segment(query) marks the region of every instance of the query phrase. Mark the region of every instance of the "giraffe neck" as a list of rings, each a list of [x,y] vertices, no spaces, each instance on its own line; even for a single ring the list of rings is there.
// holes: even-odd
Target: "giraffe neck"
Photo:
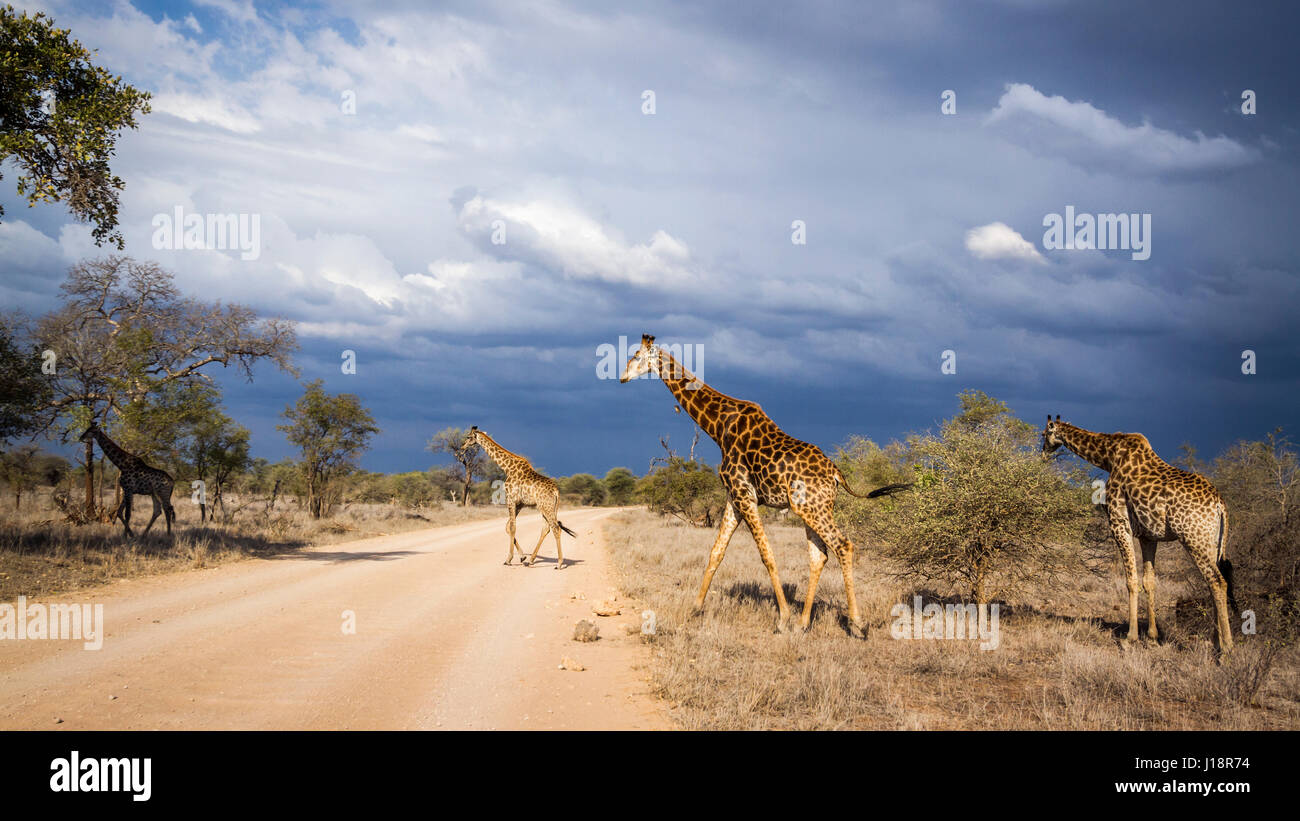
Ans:
[[[94,438],[110,461],[120,470],[139,466],[142,462],[137,457],[123,449],[110,439],[102,430],[96,428],[92,431]]]
[[[493,460],[508,474],[521,467],[528,466],[528,462],[525,458],[513,453],[496,443],[490,436],[480,430],[478,434],[479,443]]]
[[[712,404],[717,409],[738,405],[739,401],[715,390],[696,377],[669,354],[661,349],[659,375],[682,409],[686,411],[701,429],[719,444],[723,441],[722,413],[707,414],[705,409]]]
[[[1113,435],[1089,431],[1072,425],[1058,422],[1056,426],[1057,434],[1062,440],[1067,448],[1086,461],[1107,472],[1111,472],[1114,466],[1115,447]]]

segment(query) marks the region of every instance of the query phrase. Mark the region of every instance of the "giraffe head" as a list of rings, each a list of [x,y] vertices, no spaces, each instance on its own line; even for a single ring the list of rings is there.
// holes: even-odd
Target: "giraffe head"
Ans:
[[[1064,444],[1064,440],[1058,432],[1058,424],[1060,424],[1060,417],[1058,413],[1054,421],[1049,413],[1047,418],[1047,422],[1042,434],[1042,453],[1045,457],[1053,453]]]
[[[78,439],[82,442],[88,442],[92,440],[95,432],[98,428],[97,424],[92,421],[88,427]]]
[[[478,445],[481,445],[479,438],[481,431],[474,424],[467,433],[462,446],[462,450],[468,448]]]
[[[648,373],[660,374],[661,361],[660,349],[655,343],[655,337],[647,334],[643,334],[641,345],[629,360],[619,382],[624,383]]]

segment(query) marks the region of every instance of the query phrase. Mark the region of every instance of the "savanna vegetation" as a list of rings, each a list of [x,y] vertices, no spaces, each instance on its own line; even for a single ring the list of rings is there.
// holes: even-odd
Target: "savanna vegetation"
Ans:
[[[1300,728],[1300,654],[1295,581],[1300,552],[1295,493],[1296,451],[1279,430],[1262,441],[1238,443],[1208,463],[1187,449],[1182,467],[1206,473],[1222,491],[1233,521],[1230,545],[1242,615],[1238,647],[1219,664],[1213,654],[1212,604],[1201,578],[1176,542],[1160,546],[1158,601],[1167,629],[1158,644],[1120,645],[1128,626],[1120,611],[1127,593],[1104,513],[1093,501],[1093,470],[1076,458],[1043,459],[1038,428],[1016,418],[1006,405],[977,391],[967,391],[953,417],[932,430],[884,444],[853,437],[834,456],[848,479],[858,490],[910,481],[912,490],[874,501],[840,494],[836,510],[842,529],[857,545],[855,572],[859,604],[872,629],[866,642],[849,639],[842,624],[846,604],[840,573],[824,573],[809,634],[775,634],[773,593],[747,530],[737,531],[702,614],[692,615],[694,596],[715,534],[722,489],[710,467],[670,454],[643,482],[648,510],[622,514],[604,528],[627,594],[655,612],[653,685],[682,726],[692,728],[1087,729]],[[1000,643],[983,651],[978,640],[895,639],[897,606],[913,607],[916,599],[945,606],[987,602],[1000,608]],[[771,511],[765,517],[788,601],[798,611],[807,585],[807,549],[802,527]]]

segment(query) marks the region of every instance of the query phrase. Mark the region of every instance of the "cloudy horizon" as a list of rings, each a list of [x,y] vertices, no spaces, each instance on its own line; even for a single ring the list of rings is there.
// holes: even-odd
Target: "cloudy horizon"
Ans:
[[[117,143],[124,254],[164,265],[186,296],[239,303],[298,322],[301,379],[359,395],[382,430],[361,465],[375,471],[421,470],[442,459],[422,449],[438,429],[476,425],[553,474],[646,468],[664,435],[684,453],[694,429],[660,384],[598,379],[599,348],[648,334],[702,351],[704,380],[722,392],[758,402],[786,432],[830,451],[856,433],[884,443],[953,416],[960,390],[983,389],[1032,422],[1050,412],[1088,429],[1142,431],[1167,461],[1188,441],[1205,457],[1281,426],[1295,434],[1300,349],[1290,331],[1298,301],[1298,201],[1295,12],[1277,3],[1223,11],[1208,2],[1120,5],[1002,2],[780,6],[664,4],[618,12],[596,2],[381,4],[358,11],[343,3],[276,4],[231,0],[170,4],[117,1],[106,7],[80,2],[16,5],[47,12],[123,80],[152,93],[152,111]],[[5,306],[39,314],[54,307],[65,271],[78,260],[109,254],[58,204],[26,208],[9,165],[0,186],[0,290]],[[275,461],[293,455],[276,425],[301,383],[262,364],[248,385],[232,371],[217,374],[229,415],[252,431],[252,453]],[[158,216],[179,213],[256,215],[257,251],[157,248]],[[1054,247],[1046,223],[1064,214],[1136,215],[1124,246]],[[356,351],[356,374],[341,372],[342,351]],[[1254,351],[1257,373],[1241,372],[1245,350]],[[941,371],[945,352],[955,353],[956,374]]]

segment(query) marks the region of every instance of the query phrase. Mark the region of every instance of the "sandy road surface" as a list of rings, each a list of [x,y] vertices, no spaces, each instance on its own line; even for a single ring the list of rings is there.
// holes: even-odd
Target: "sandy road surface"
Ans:
[[[576,542],[565,535],[566,568],[556,572],[553,537],[547,539],[535,567],[503,566],[507,545],[503,518],[314,548],[277,559],[239,562],[211,569],[120,582],[41,601],[103,603],[106,629],[102,650],[87,650],[76,640],[0,640],[0,729],[656,729],[670,726],[660,706],[651,698],[641,669],[646,657],[637,637],[627,635],[622,626],[640,621],[633,611],[609,619],[591,616],[591,606],[610,594],[614,581],[600,536],[600,522],[611,510],[564,510],[563,522],[580,535]],[[601,627],[601,641],[581,644],[572,640],[574,622],[590,617]],[[531,548],[542,529],[539,515],[519,518],[519,542]],[[565,654],[587,667],[582,673],[557,669]],[[356,634],[344,634],[344,610],[355,613]]]

